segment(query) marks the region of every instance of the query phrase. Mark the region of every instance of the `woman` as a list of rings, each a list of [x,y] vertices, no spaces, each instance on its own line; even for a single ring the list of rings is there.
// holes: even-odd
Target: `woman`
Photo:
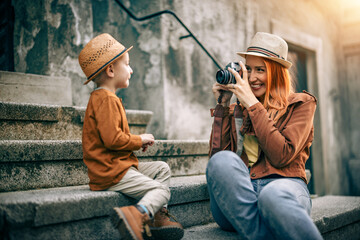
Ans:
[[[210,141],[210,158],[206,172],[211,203],[211,209],[214,219],[222,229],[230,231],[237,231],[242,239],[323,239],[310,217],[311,205],[311,200],[307,186],[305,170],[305,163],[308,159],[314,134],[313,125],[313,119],[316,107],[316,98],[308,93],[294,93],[292,87],[288,69],[292,66],[287,59],[288,47],[286,42],[281,38],[275,35],[259,32],[253,38],[247,52],[237,53],[246,59],[246,65],[240,62],[241,70],[240,74],[232,69],[228,69],[234,76],[236,80],[235,84],[222,85],[217,83],[213,86],[214,97],[220,101],[213,112],[214,120],[212,135]],[[239,103],[230,105],[230,99],[233,93],[236,97]]]

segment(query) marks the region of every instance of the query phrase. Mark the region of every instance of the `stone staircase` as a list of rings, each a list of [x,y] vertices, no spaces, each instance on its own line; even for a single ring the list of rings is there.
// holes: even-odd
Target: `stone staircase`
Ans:
[[[0,100],[0,239],[119,239],[118,232],[113,229],[108,216],[113,206],[123,206],[135,203],[133,200],[119,193],[102,191],[96,192],[89,191],[86,165],[82,163],[81,131],[85,108],[80,107],[57,105],[49,98],[49,104],[13,102],[1,89]],[[185,239],[239,239],[236,234],[222,231],[213,223],[209,207],[209,200],[204,173],[208,159],[208,141],[161,140],[144,153],[140,151],[136,152],[140,161],[155,161],[159,160],[167,162],[172,170],[171,189],[172,196],[169,205],[170,210],[186,228]],[[360,239],[360,197],[325,196],[314,199],[312,217],[325,239]],[[151,117],[152,112],[127,110],[127,115],[131,131],[137,134],[144,133]],[[41,76],[42,81],[52,77]],[[4,81],[0,71],[0,84]],[[8,79],[12,74],[5,73]],[[31,79],[37,76],[32,74]]]
[[[80,140],[0,140],[0,191],[4,192],[37,189],[44,188],[61,187],[83,185],[88,184],[87,169],[82,159],[82,149]],[[172,176],[187,176],[204,174],[208,158],[208,141],[187,141],[164,140],[158,141],[146,152],[138,151],[136,153],[140,161],[164,161],[168,163],[172,171]]]
[[[86,107],[66,106],[29,103],[0,102],[0,140],[81,140],[82,128]],[[128,110],[126,112],[131,132],[135,134],[145,133],[146,127],[152,116],[152,112],[148,111]]]

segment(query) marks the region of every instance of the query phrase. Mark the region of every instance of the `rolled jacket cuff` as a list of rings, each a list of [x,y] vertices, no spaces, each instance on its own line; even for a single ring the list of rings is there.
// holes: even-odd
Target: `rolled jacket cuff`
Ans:
[[[140,135],[135,135],[131,134],[131,138],[133,139],[131,139],[134,145],[135,150],[139,150],[142,146],[142,140]]]
[[[266,109],[264,107],[260,102],[257,103],[247,109],[248,114],[252,120],[259,112],[260,112]]]

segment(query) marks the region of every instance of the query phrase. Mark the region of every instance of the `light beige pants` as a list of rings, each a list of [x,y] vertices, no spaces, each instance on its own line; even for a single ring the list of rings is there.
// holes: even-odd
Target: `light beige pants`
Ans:
[[[139,162],[138,169],[131,167],[121,180],[115,185],[107,189],[109,191],[117,191],[122,193],[130,197],[141,200],[137,203],[145,206],[153,216],[159,210],[164,206],[166,206],[170,198],[170,191],[169,187],[170,183],[171,171],[167,163],[160,161],[155,161],[153,162]]]

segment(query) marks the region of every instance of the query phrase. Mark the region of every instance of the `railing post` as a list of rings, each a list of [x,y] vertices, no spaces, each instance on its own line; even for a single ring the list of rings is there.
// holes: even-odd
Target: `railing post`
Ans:
[[[180,37],[180,39],[186,38],[190,37],[194,39],[195,41],[202,49],[213,62],[219,69],[222,69],[221,65],[218,62],[208,51],[203,45],[195,36],[190,30],[175,13],[170,10],[165,10],[153,13],[153,14],[148,15],[141,17],[136,17],[130,10],[126,8],[120,0],[115,0],[122,9],[133,19],[137,21],[142,21],[150,19],[159,16],[163,14],[169,14],[173,16],[177,21],[189,34],[185,36]]]

